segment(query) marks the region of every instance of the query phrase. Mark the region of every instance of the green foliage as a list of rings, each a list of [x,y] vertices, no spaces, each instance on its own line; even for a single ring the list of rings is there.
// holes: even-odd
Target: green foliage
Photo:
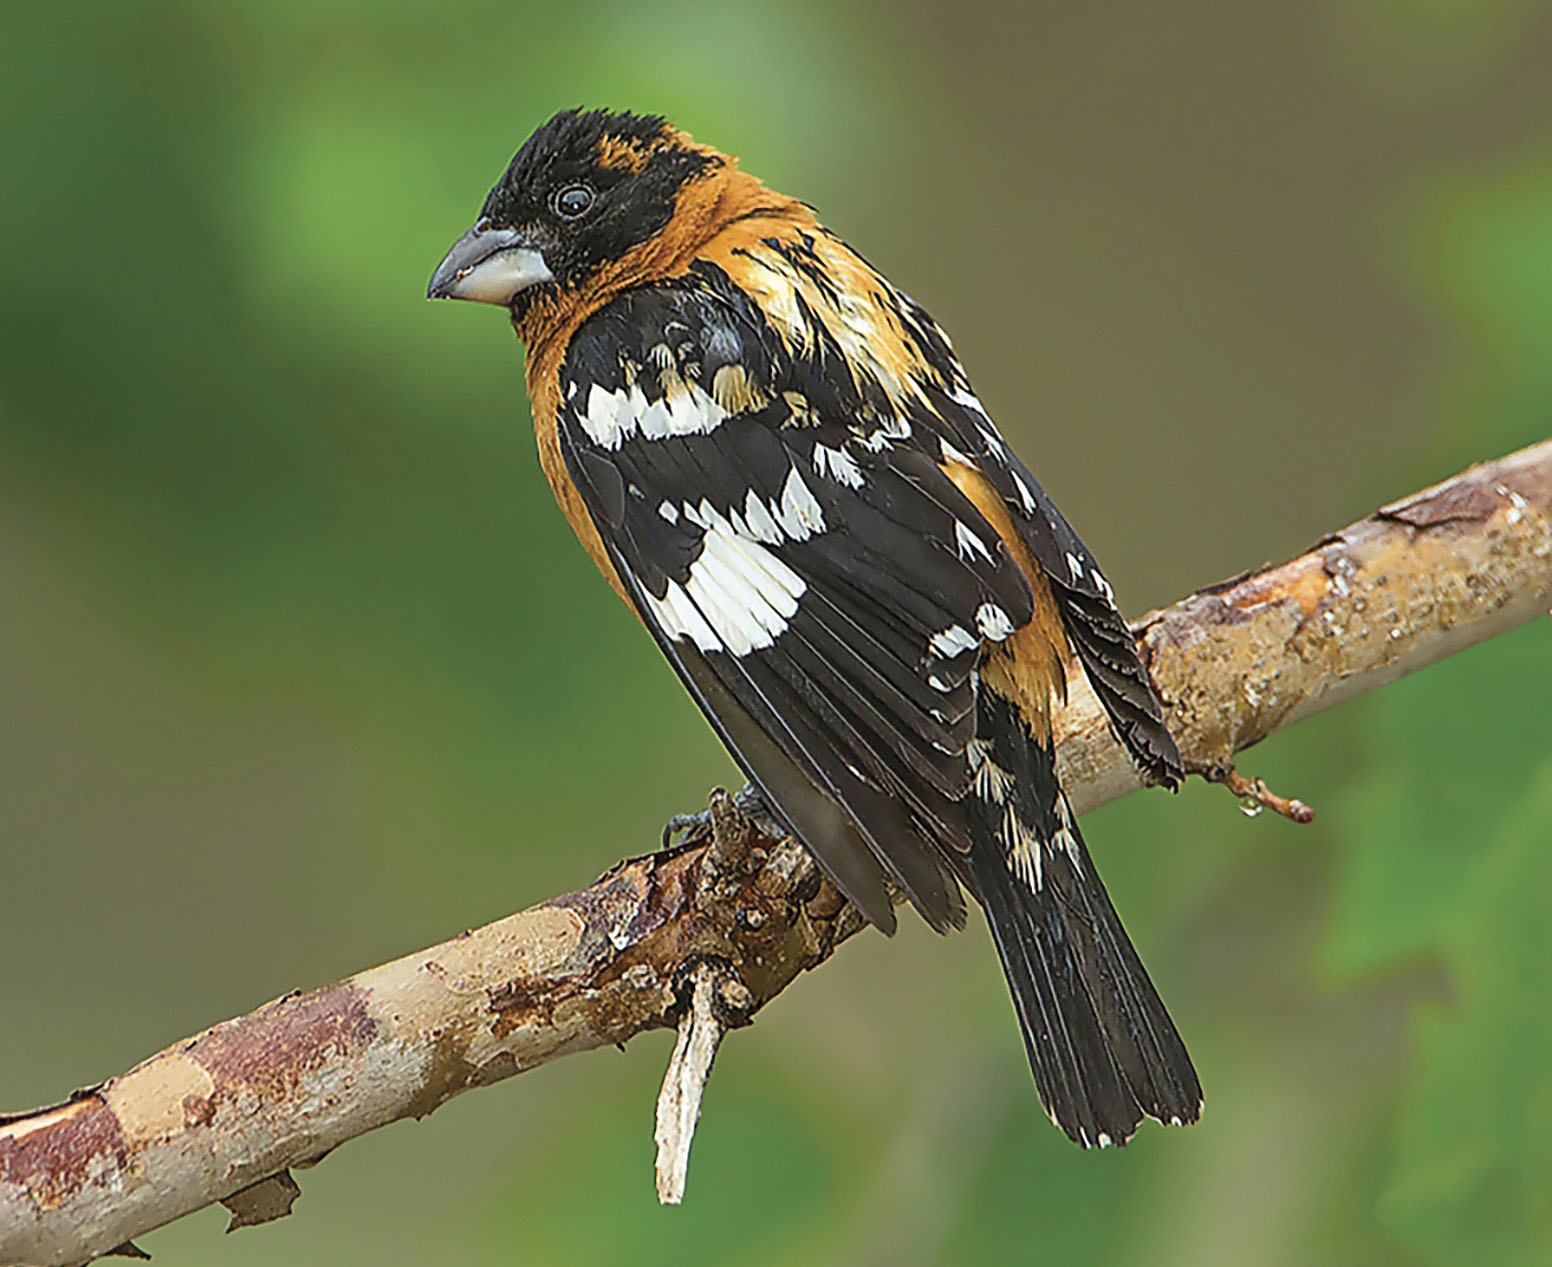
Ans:
[[[1354,844],[1342,862],[1328,945],[1330,965],[1342,975],[1372,972],[1403,959],[1436,951],[1488,859],[1484,847],[1537,770],[1546,752],[1534,743],[1517,743],[1527,684],[1547,672],[1547,630],[1533,626],[1496,640],[1492,647],[1471,651],[1389,688],[1363,711],[1364,773],[1340,807],[1342,829]]]
[[[1483,445],[1506,450],[1543,438],[1548,432],[1547,402],[1552,399],[1552,359],[1546,355],[1546,331],[1552,327],[1552,163],[1540,156],[1487,174],[1459,180],[1433,191],[1415,237],[1415,270],[1441,304],[1469,335],[1466,362],[1454,385],[1447,454],[1468,462],[1484,452]]]
[[[1396,1160],[1379,1205],[1379,1215],[1438,1263],[1521,1264],[1552,1259],[1552,1209],[1546,1199],[1546,1177],[1552,1173],[1552,1093],[1546,1073],[1552,1066],[1552,1011],[1544,1003],[1552,959],[1546,933],[1546,900],[1552,880],[1552,761],[1543,754],[1515,795],[1497,804],[1468,842],[1474,860],[1441,933],[1450,970],[1450,998],[1418,1009],[1417,1083],[1410,1090],[1396,1138]]]
[[[490,1243],[521,1243],[537,1262],[719,1262],[741,1267],[764,1267],[799,1261],[823,1248],[815,1234],[833,1187],[844,1180],[827,1163],[825,1133],[811,1111],[747,1084],[733,1097],[725,1096],[695,1144],[695,1207],[689,1211],[664,1211],[658,1204],[650,1180],[652,1163],[650,1130],[643,1129],[651,1092],[631,1103],[616,1101],[616,1114],[591,1116],[583,1129],[568,1134],[517,1182],[522,1200],[495,1199],[483,1230]],[[751,1207],[744,1195],[751,1184],[770,1194],[768,1202]],[[596,1196],[601,1189],[612,1194],[607,1218],[599,1215]],[[534,1227],[532,1209],[546,1210],[544,1224]]]

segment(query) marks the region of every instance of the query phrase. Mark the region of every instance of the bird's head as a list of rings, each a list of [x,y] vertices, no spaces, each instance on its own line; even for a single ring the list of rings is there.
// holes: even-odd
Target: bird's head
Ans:
[[[540,299],[558,299],[594,287],[608,277],[626,285],[664,267],[687,243],[673,241],[709,227],[720,199],[718,189],[736,169],[736,163],[675,129],[659,116],[572,109],[554,116],[531,135],[488,195],[476,223],[450,250],[431,278],[427,297],[472,300],[510,307],[517,320]],[[702,187],[702,197],[687,200],[682,195],[690,186]],[[705,204],[686,216],[686,203]]]

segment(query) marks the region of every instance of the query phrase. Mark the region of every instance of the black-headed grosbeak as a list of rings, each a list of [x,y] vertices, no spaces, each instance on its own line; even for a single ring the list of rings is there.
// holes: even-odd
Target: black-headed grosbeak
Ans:
[[[1051,716],[1075,656],[1107,711],[1116,736],[1149,781],[1175,787],[1183,770],[1148,674],[1095,560],[981,407],[943,329],[794,199],[778,193],[658,117],[574,109],[549,120],[525,143],[432,278],[428,294],[504,305],[527,348],[527,378],[543,468],[562,509],[599,569],[640,618],[751,782],[847,897],[886,934],[895,928],[888,881],[940,932],[965,924],[964,887],[983,904],[1011,990],[1040,1097],[1055,1123],[1084,1147],[1124,1143],[1145,1115],[1174,1125],[1198,1119],[1202,1092],[1192,1064],[1099,879],[1054,770]]]

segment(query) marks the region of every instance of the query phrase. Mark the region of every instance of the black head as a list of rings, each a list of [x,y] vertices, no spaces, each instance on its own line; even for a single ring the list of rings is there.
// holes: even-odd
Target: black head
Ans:
[[[660,117],[601,111],[570,110],[554,116],[526,141],[486,199],[478,223],[451,250],[432,278],[428,296],[462,298],[519,307],[546,290],[573,288],[658,233],[669,221],[681,186],[723,163],[713,151],[696,145]]]

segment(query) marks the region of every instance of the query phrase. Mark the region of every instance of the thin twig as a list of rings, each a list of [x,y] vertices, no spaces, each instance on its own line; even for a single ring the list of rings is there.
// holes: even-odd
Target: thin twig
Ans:
[[[657,1106],[655,1141],[657,1147],[656,1184],[660,1203],[677,1205],[683,1201],[690,1149],[700,1116],[704,1093],[721,1040],[732,1026],[745,1023],[754,998],[725,961],[701,959],[689,971],[689,998],[678,1023],[678,1037],[662,1086]]]
[[[1247,778],[1230,765],[1225,768],[1210,769],[1202,772],[1202,777],[1208,781],[1222,784],[1240,800],[1242,809],[1247,815],[1255,816],[1265,809],[1270,809],[1296,823],[1307,824],[1314,820],[1316,811],[1302,801],[1283,797],[1271,791],[1262,778]]]

